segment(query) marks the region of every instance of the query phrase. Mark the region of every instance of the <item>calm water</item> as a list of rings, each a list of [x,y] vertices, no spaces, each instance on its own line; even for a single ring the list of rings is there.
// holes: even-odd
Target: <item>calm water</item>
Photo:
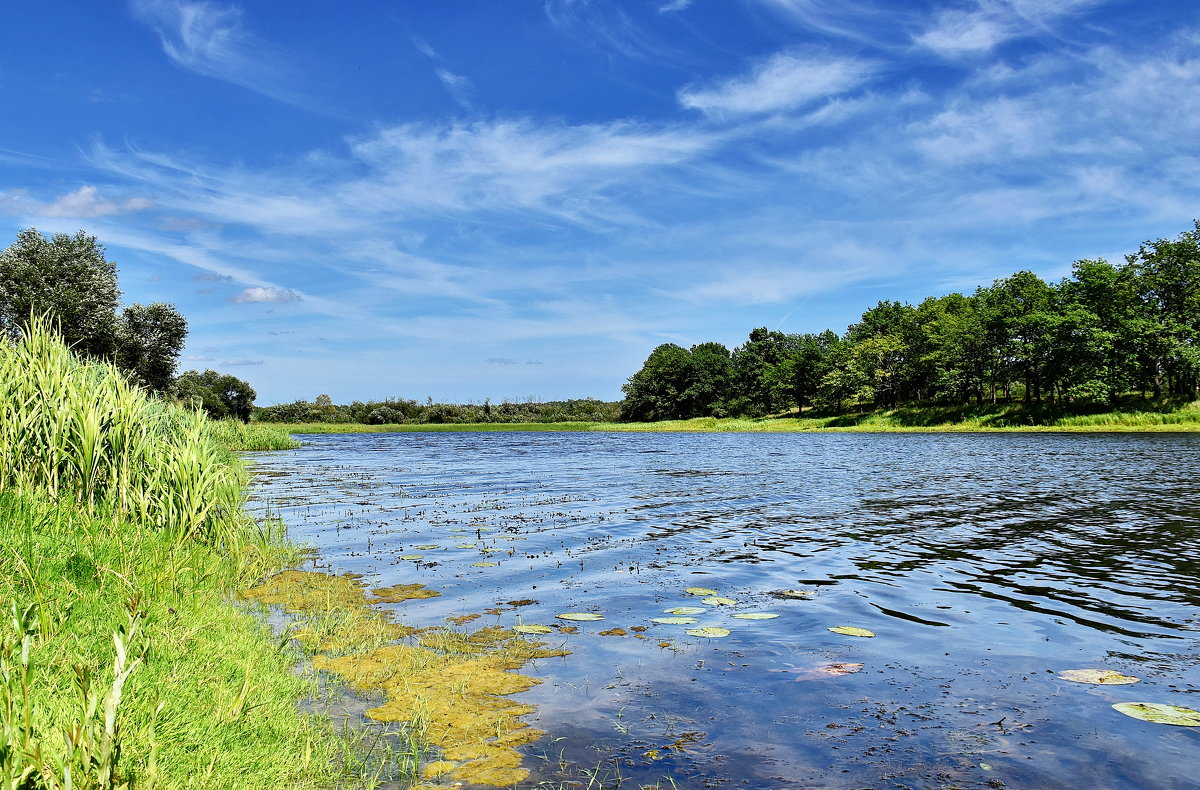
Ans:
[[[257,498],[286,520],[293,538],[320,548],[320,565],[367,574],[381,585],[418,581],[444,593],[442,598],[398,605],[402,621],[421,627],[523,598],[540,602],[475,622],[555,624],[555,613],[590,610],[606,618],[554,639],[573,653],[526,668],[546,682],[520,697],[540,707],[534,724],[549,734],[525,759],[537,782],[597,776],[627,788],[672,779],[679,788],[1200,788],[1200,729],[1143,723],[1111,710],[1116,701],[1158,702],[1200,709],[1200,435],[751,435],[745,434],[411,433],[305,436],[302,450],[258,455]],[[653,625],[644,638],[597,635],[602,629],[647,625],[671,606],[696,605],[686,587],[708,587],[739,602],[699,616],[700,624],[727,627],[731,636],[710,640],[685,635],[686,626]],[[1143,679],[1132,686],[1091,686],[1059,680],[1057,671],[1108,667]],[[862,663],[858,673],[832,677],[819,668],[832,662]],[[873,640],[830,633],[839,624],[871,629]],[[728,615],[749,610],[779,613],[778,619],[748,622]],[[815,590],[811,599],[779,600],[770,591]]]

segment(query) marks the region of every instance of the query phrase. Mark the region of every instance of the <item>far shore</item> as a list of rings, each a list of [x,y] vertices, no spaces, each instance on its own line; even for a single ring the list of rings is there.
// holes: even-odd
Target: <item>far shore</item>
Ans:
[[[868,433],[997,432],[1053,433],[1108,432],[1200,432],[1200,403],[1175,410],[1106,412],[1090,414],[1070,414],[1052,406],[1029,406],[1009,404],[985,407],[917,407],[806,416],[776,416],[760,418],[700,418],[651,422],[464,423],[431,424],[419,423],[372,425],[352,423],[263,423],[284,428],[293,434],[376,433],[409,432],[633,432],[752,433],[852,432]]]

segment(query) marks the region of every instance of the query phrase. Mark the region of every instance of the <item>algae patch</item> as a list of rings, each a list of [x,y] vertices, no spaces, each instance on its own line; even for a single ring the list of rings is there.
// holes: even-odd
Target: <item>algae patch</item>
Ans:
[[[520,719],[535,708],[505,698],[541,682],[517,671],[534,659],[568,654],[500,627],[486,627],[470,633],[440,627],[417,630],[391,621],[391,615],[371,604],[431,598],[440,594],[416,584],[373,589],[374,597],[368,595],[361,581],[352,575],[334,576],[312,572],[284,571],[245,593],[248,598],[278,605],[301,617],[295,636],[314,653],[313,667],[339,675],[357,692],[382,693],[385,701],[366,714],[377,721],[404,723],[441,754],[439,759],[424,766],[425,780],[508,787],[527,778],[518,747],[534,742],[544,734]]]

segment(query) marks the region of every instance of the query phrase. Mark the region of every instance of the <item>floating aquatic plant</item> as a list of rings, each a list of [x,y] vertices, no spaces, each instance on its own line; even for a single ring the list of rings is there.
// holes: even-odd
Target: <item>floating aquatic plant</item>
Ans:
[[[717,591],[706,588],[700,587],[688,587],[685,591],[690,594],[697,596],[706,596],[717,595]]]
[[[662,624],[676,624],[680,625],[689,624],[693,624],[698,622],[697,618],[689,616],[672,616],[668,617],[653,618],[651,622]]]
[[[1137,683],[1140,679],[1136,677],[1125,675],[1114,670],[1094,669],[1078,669],[1074,670],[1065,670],[1059,673],[1058,678],[1074,682],[1105,685],[1121,685]]]
[[[716,596],[702,598],[702,602],[711,606],[717,606],[732,605],[737,604],[735,600],[726,597]]]
[[[556,618],[565,620],[576,621],[596,621],[604,619],[603,615],[592,613],[570,612],[555,615]]]
[[[551,633],[555,630],[549,626],[533,624],[523,624],[511,627],[514,632],[524,634],[546,634]]]
[[[687,630],[686,633],[692,636],[708,638],[720,638],[728,636],[731,632],[727,629],[720,627],[706,626]]]
[[[708,610],[704,607],[681,606],[679,607],[675,607],[665,610],[666,614],[679,615],[691,615],[704,613]]]
[[[832,632],[844,635],[868,638],[877,636],[874,632],[866,629],[852,626],[839,626],[835,627],[829,627],[828,630]]]
[[[1200,711],[1178,706],[1156,703],[1133,702],[1113,704],[1113,708],[1123,714],[1135,718],[1154,723],[1193,727],[1200,727]]]

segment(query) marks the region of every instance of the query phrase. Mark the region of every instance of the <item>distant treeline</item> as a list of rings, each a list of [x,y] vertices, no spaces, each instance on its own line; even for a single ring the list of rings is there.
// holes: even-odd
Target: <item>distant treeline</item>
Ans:
[[[916,402],[982,403],[1019,398],[1029,402],[1113,405],[1124,394],[1194,398],[1200,385],[1200,224],[1176,238],[1149,241],[1120,265],[1101,260],[1077,260],[1070,277],[1051,284],[1024,270],[966,295],[958,293],[924,299],[919,305],[882,300],[843,333],[790,334],[759,328],[734,351],[712,341],[686,349],[674,344],[659,345],[624,387],[623,420],[644,421],[713,416],[759,416],[812,407],[840,410],[851,404],[884,408]]]
[[[390,398],[383,401],[352,402],[346,405],[336,405],[328,395],[320,395],[312,402],[302,400],[255,409],[254,419],[261,422],[300,423],[421,424],[595,422],[615,421],[621,412],[621,402],[605,402],[589,398],[543,402],[509,402],[492,403],[487,399],[481,404],[422,403],[409,399]]]

